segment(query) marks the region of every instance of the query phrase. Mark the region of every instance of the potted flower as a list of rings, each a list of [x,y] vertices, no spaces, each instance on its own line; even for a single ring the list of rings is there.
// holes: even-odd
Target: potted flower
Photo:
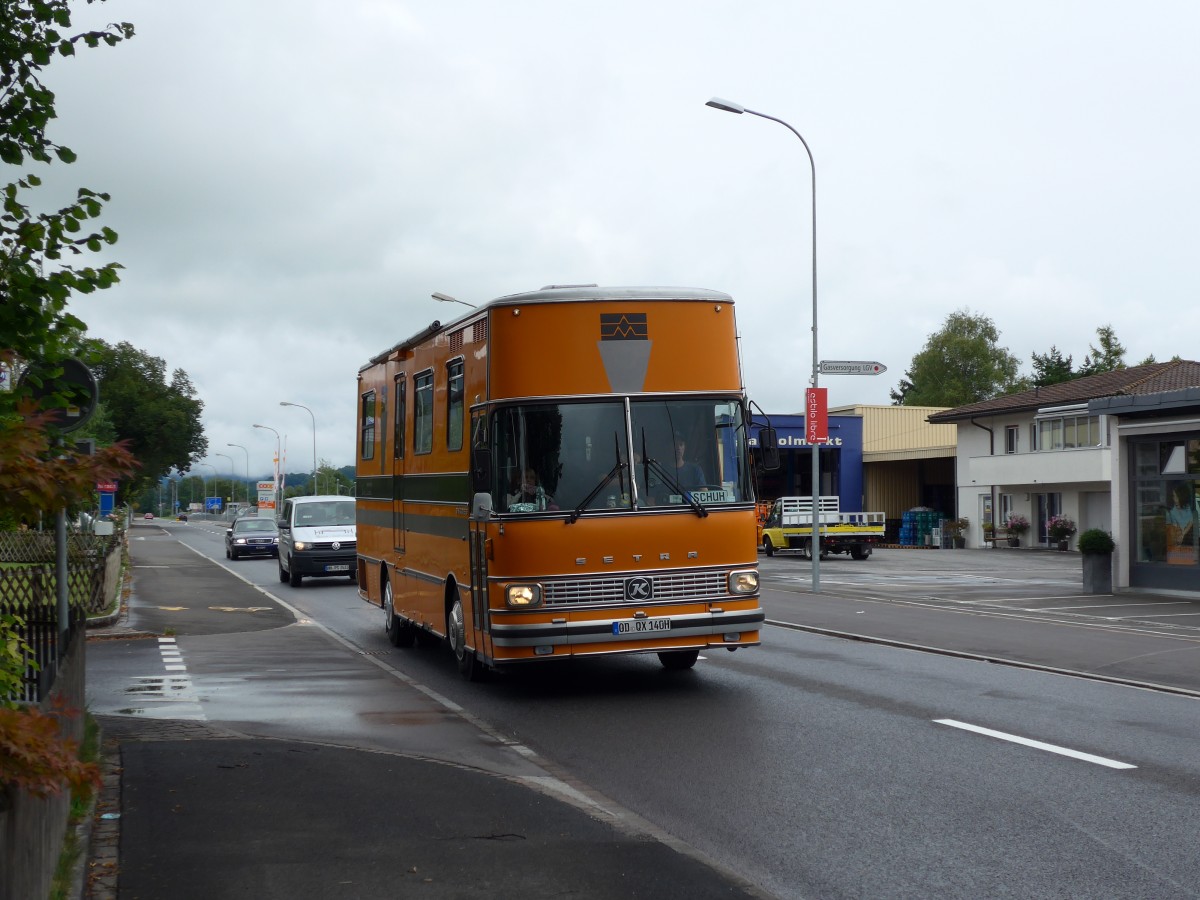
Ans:
[[[1012,513],[1007,518],[1006,525],[1009,535],[1009,546],[1016,547],[1020,545],[1020,538],[1029,528],[1029,521],[1024,515],[1017,513]]]
[[[965,547],[965,535],[969,528],[969,519],[965,517],[960,517],[946,521],[945,527],[951,537],[954,549],[961,549]]]
[[[1083,556],[1083,587],[1085,592],[1095,594],[1112,594],[1112,555],[1115,548],[1115,544],[1109,532],[1094,528],[1083,531],[1078,541],[1078,548]]]
[[[1076,526],[1073,520],[1064,515],[1051,516],[1047,523],[1047,530],[1050,543],[1058,544],[1058,549],[1064,551],[1068,549],[1070,537],[1076,532]]]

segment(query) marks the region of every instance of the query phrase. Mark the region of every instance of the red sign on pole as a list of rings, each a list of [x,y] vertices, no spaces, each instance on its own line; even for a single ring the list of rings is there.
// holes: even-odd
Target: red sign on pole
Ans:
[[[96,483],[96,489],[101,492],[116,492],[118,488],[117,482],[111,481],[100,481]]]
[[[808,444],[824,443],[828,441],[828,417],[827,388],[806,388],[805,397],[806,421],[806,440]]]

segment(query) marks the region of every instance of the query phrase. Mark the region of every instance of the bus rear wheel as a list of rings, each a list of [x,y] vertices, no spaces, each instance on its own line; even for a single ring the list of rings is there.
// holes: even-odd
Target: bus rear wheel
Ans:
[[[474,651],[466,646],[465,633],[466,629],[464,612],[461,599],[455,598],[447,617],[447,637],[456,660],[458,671],[469,681],[478,680],[482,674],[482,667]]]
[[[699,649],[686,650],[664,651],[657,654],[664,668],[675,671],[691,669],[697,661],[699,653]]]
[[[394,594],[389,580],[384,578],[383,605],[385,613],[385,630],[392,647],[411,647],[415,637],[412,625],[399,616],[395,615],[394,608]]]

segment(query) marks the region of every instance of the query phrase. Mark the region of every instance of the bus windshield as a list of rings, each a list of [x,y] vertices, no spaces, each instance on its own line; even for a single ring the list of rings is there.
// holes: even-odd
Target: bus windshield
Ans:
[[[491,489],[497,512],[522,513],[600,509],[638,509],[737,503],[752,500],[742,408],[737,398],[614,400],[513,405],[495,411],[491,428],[494,482]]]

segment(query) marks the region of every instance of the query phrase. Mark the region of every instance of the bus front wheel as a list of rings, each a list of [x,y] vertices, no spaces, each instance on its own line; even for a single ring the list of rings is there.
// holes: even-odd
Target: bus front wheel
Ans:
[[[455,597],[447,618],[447,635],[451,649],[454,654],[459,672],[469,681],[474,681],[480,678],[482,671],[482,667],[477,658],[475,652],[466,646],[465,633],[466,629],[464,612],[461,600]]]
[[[686,650],[666,651],[657,653],[662,665],[669,670],[684,670],[692,668],[698,659],[699,649]]]

